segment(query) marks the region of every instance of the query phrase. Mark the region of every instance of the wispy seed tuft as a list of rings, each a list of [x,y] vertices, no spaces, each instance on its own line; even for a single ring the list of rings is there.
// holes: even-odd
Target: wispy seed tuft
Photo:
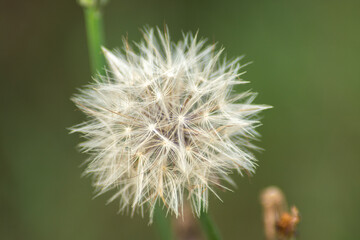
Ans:
[[[250,150],[256,148],[250,141],[257,138],[258,134],[254,129],[260,124],[256,114],[269,106],[251,104],[256,95],[248,91],[237,95],[232,90],[235,85],[246,83],[240,77],[243,73],[239,58],[232,61],[220,60],[223,49],[216,50],[214,45],[205,46],[206,41],[198,39],[197,35],[184,34],[183,39],[177,43],[171,42],[167,30],[164,34],[160,30],[148,29],[144,31],[144,40],[136,45],[136,52],[125,41],[123,51],[111,51],[103,49],[108,65],[107,75],[96,77],[95,81],[83,89],[71,99],[88,117],[87,121],[72,128],[72,132],[80,132],[85,140],[80,145],[82,151],[90,155],[85,173],[93,177],[93,183],[99,195],[111,190],[114,194],[110,201],[119,199],[121,212],[130,209],[133,213],[139,208],[143,213],[143,208],[149,206],[151,221],[156,201],[161,200],[168,210],[177,216],[181,215],[184,201],[190,201],[193,210],[199,217],[202,206],[207,208],[209,191],[216,195],[215,187],[226,188],[223,183],[233,183],[229,175],[233,171],[252,173],[256,165],[254,156]]]

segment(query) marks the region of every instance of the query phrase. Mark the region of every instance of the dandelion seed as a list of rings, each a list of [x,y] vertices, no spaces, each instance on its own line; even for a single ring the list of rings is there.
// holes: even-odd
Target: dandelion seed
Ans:
[[[255,129],[259,124],[256,114],[268,106],[251,104],[255,95],[249,92],[238,94],[232,92],[233,86],[246,83],[238,77],[242,74],[239,59],[232,61],[218,61],[223,50],[216,51],[214,45],[205,46],[205,40],[198,40],[197,35],[185,34],[182,41],[172,43],[169,36],[158,30],[149,29],[144,32],[144,40],[137,45],[137,53],[124,42],[124,50],[115,52],[103,49],[109,67],[106,76],[99,76],[96,81],[83,89],[72,100],[88,117],[87,121],[72,128],[72,132],[80,132],[85,140],[80,146],[84,152],[90,153],[85,172],[93,177],[95,189],[99,195],[111,190],[115,195],[109,200],[119,199],[121,212],[130,208],[133,213],[139,208],[142,213],[144,206],[150,206],[150,221],[156,201],[161,200],[170,212],[180,216],[184,201],[190,201],[193,211],[199,216],[202,206],[207,208],[209,191],[215,194],[215,187],[226,189],[224,183],[234,184],[228,175],[233,171],[253,173],[256,159],[250,151],[256,148],[250,141],[258,137]]]

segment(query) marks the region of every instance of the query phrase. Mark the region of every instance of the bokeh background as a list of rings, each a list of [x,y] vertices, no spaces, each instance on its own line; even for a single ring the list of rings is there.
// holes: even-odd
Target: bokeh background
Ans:
[[[259,168],[253,178],[234,176],[238,186],[234,193],[220,192],[224,202],[211,198],[210,210],[225,239],[263,239],[262,216],[258,193],[267,185],[278,185],[286,193],[289,204],[296,204],[302,215],[299,239],[360,239],[359,223],[360,203],[360,124],[360,65],[360,0],[328,1],[294,1],[284,0],[260,1],[222,0],[190,1],[140,0],[124,1],[112,0],[105,10],[107,48],[121,46],[121,37],[128,34],[130,40],[138,41],[142,37],[139,31],[144,25],[161,26],[166,22],[174,39],[179,39],[182,31],[199,31],[201,35],[224,46],[230,58],[245,54],[245,61],[253,61],[244,78],[252,82],[239,90],[252,89],[260,94],[255,102],[273,105],[274,108],[263,113],[263,125],[259,129],[263,137],[259,145],[267,150],[258,154]],[[0,9],[1,42],[0,47],[0,100],[0,239],[87,239],[157,239],[156,230],[148,225],[148,218],[117,215],[118,203],[104,205],[109,196],[94,198],[90,178],[80,178],[83,168],[79,166],[86,156],[79,154],[75,147],[79,140],[78,136],[69,134],[66,128],[82,121],[84,117],[69,99],[76,89],[90,81],[90,73],[84,23],[82,10],[74,0],[60,1],[31,0],[7,1],[3,0]]]

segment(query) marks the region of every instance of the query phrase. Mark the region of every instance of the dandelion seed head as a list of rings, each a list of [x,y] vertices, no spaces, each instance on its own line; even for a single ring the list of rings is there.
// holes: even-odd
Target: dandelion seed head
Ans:
[[[257,161],[251,151],[257,148],[250,142],[259,136],[255,129],[260,124],[256,114],[268,106],[251,104],[255,95],[250,92],[238,94],[233,91],[234,86],[245,83],[240,77],[243,65],[239,64],[239,59],[232,61],[220,60],[223,49],[217,50],[214,45],[206,46],[206,40],[202,40],[190,33],[184,35],[182,40],[176,43],[171,41],[167,30],[164,34],[160,30],[148,29],[144,31],[144,40],[137,44],[135,51],[125,42],[123,51],[111,51],[103,49],[108,64],[107,75],[98,76],[96,80],[73,97],[73,101],[88,117],[87,121],[73,127],[72,132],[80,132],[85,140],[80,146],[83,151],[89,153],[85,173],[92,176],[95,189],[99,195],[109,191],[114,194],[110,201],[118,199],[121,211],[131,210],[132,213],[149,205],[151,221],[155,204],[159,199],[169,211],[177,216],[181,214],[184,201],[190,201],[193,210],[199,217],[202,207],[207,208],[209,191],[215,194],[218,187],[226,189],[225,183],[234,184],[229,176],[233,171],[253,173]]]

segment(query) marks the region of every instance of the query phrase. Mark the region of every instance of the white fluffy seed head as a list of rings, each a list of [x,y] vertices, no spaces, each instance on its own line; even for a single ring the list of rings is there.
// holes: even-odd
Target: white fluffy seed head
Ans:
[[[268,106],[251,104],[255,94],[248,92],[237,94],[231,92],[234,85],[246,83],[240,79],[242,66],[239,62],[240,58],[233,61],[219,60],[222,50],[216,50],[214,45],[205,46],[205,40],[198,40],[196,35],[184,34],[183,40],[176,43],[171,42],[169,35],[158,30],[150,29],[144,31],[144,41],[138,43],[136,52],[125,42],[123,51],[113,52],[103,49],[108,65],[107,76],[99,76],[96,81],[80,91],[73,99],[76,104],[88,117],[87,121],[72,128],[72,132],[79,132],[86,140],[79,146],[90,155],[85,173],[93,176],[96,191],[101,194],[111,190],[115,193],[110,200],[120,199],[120,210],[141,209],[149,205],[151,221],[156,200],[161,200],[168,210],[177,216],[181,214],[184,201],[190,201],[193,211],[199,216],[202,207],[208,208],[208,191],[215,193],[215,187],[225,188],[224,182],[232,183],[229,174],[233,171],[253,173],[256,160],[249,150],[255,148],[249,141],[258,136],[255,127],[259,125],[256,114]]]

